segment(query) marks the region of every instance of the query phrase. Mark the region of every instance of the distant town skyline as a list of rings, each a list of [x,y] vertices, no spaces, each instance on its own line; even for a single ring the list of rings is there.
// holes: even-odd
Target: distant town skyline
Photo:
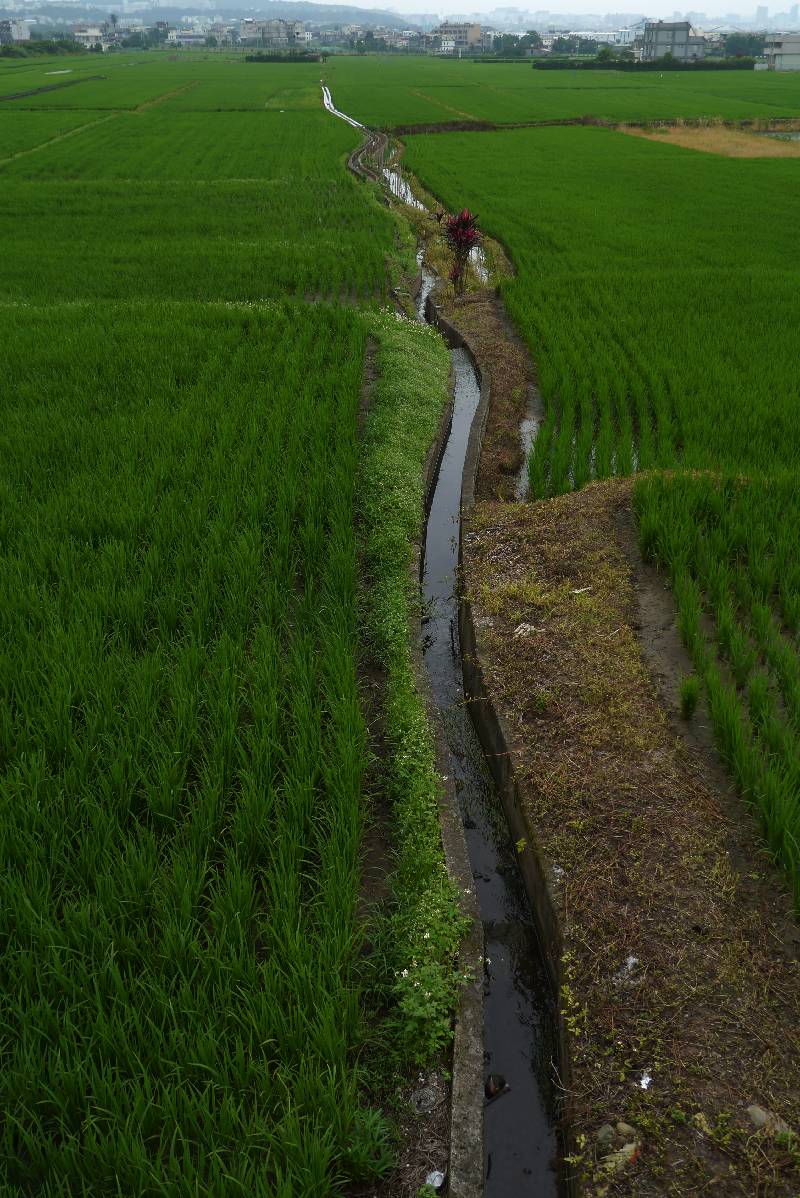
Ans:
[[[343,1],[355,9],[373,12],[379,10],[407,18],[409,23],[430,25],[432,20],[450,19],[474,21],[500,29],[542,28],[549,24],[577,30],[591,29],[595,22],[603,28],[623,28],[644,18],[655,20],[678,21],[688,20],[695,26],[720,26],[745,29],[800,29],[800,10],[797,4],[754,5],[749,9],[733,11],[730,0],[709,0],[703,9],[690,10],[677,8],[667,0],[654,0],[647,10],[609,11],[608,6],[590,1],[576,10],[574,0],[554,0],[545,8],[533,8],[522,4],[463,9],[419,0],[395,0],[389,4]],[[196,10],[191,0],[159,0],[153,7],[176,8],[186,13],[216,10],[222,13],[244,14],[260,11],[259,0],[246,0],[240,5],[227,0],[196,0]],[[0,0],[0,11],[18,11],[33,8],[39,11],[64,6],[65,0]],[[141,3],[129,5],[123,0],[108,6],[108,11],[123,12],[144,7]],[[327,7],[341,7],[343,0],[315,0],[316,4]],[[103,8],[102,0],[83,0],[87,7]],[[71,4],[80,4],[81,0],[71,0]]]

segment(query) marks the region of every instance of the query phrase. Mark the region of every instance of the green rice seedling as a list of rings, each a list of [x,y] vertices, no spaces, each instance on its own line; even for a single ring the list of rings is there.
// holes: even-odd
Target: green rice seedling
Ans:
[[[697,707],[701,691],[701,680],[695,673],[681,678],[679,693],[681,715],[686,720],[690,719]]]
[[[0,998],[4,1026],[14,1030],[2,1075],[4,1186],[144,1191],[314,1194],[388,1168],[388,1131],[380,1115],[367,1113],[357,1063],[365,1005],[354,965],[362,934],[356,918],[365,741],[356,676],[355,422],[367,330],[360,317],[325,307],[140,305],[4,310],[3,452],[5,497],[0,568],[3,637],[0,811],[6,850],[2,905],[19,946]]]
[[[756,656],[748,634],[737,625],[732,632],[728,649],[728,655],[732,674],[737,684],[741,688],[745,687],[748,678],[755,664]]]
[[[686,571],[675,576],[673,584],[678,613],[678,626],[681,637],[688,648],[697,669],[702,669],[706,654],[704,637],[701,628],[702,602],[700,589],[695,581]]]

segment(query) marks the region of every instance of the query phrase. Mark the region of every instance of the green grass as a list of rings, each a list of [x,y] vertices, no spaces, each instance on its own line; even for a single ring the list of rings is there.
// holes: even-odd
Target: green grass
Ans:
[[[370,650],[386,676],[386,734],[390,749],[383,775],[383,788],[392,803],[398,849],[392,881],[394,903],[379,927],[379,943],[387,966],[373,987],[382,1001],[395,1052],[421,1066],[447,1045],[451,1036],[451,1014],[461,979],[454,966],[464,922],[458,915],[457,892],[448,876],[441,850],[438,809],[441,787],[434,744],[423,699],[418,695],[409,652],[408,629],[421,619],[419,583],[413,572],[412,543],[419,537],[425,460],[446,404],[450,359],[442,339],[431,329],[386,313],[375,318],[377,377],[361,447],[359,507],[364,535],[364,587],[362,601]]]

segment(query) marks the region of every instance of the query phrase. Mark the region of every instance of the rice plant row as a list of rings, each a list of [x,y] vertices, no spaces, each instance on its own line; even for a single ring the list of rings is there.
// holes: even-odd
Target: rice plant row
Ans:
[[[648,557],[668,568],[677,604],[679,627],[699,676],[705,681],[718,743],[745,795],[757,806],[771,850],[784,864],[794,884],[796,901],[800,907],[800,584],[800,492],[795,475],[751,479],[679,474],[670,476],[654,475],[638,484],[635,494],[642,549]]]
[[[0,1168],[2,1193],[325,1195],[379,1163],[386,1133],[379,1116],[363,1108],[354,1052],[361,1034],[360,996],[354,970],[364,736],[356,684],[356,557],[353,508],[357,460],[356,417],[366,333],[363,321],[328,307],[78,306],[1,312],[0,654],[0,820],[3,953]]]

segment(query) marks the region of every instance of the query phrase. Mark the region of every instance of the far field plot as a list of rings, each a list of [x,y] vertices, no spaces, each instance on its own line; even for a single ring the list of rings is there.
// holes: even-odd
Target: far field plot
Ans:
[[[103,114],[88,110],[80,115],[88,125],[74,136],[0,165],[0,240],[13,238],[18,251],[0,258],[0,298],[13,300],[136,297],[183,299],[257,299],[289,294],[363,301],[380,300],[385,294],[396,223],[389,211],[360,187],[344,168],[345,157],[358,141],[359,133],[321,110],[318,81],[312,83],[317,111],[271,109],[196,113],[172,110],[168,103],[139,113]],[[0,106],[0,137],[5,119],[15,131],[15,144],[43,136],[41,129],[57,127],[62,114],[6,113]],[[264,66],[255,63],[248,78],[257,94],[270,78]],[[228,67],[236,79],[244,65]]]
[[[43,145],[62,135],[97,119],[95,115],[82,112],[22,112],[5,108],[0,105],[0,165],[6,159],[19,152]]]
[[[501,64],[468,60],[444,61],[424,57],[333,58],[324,67],[337,107],[367,124],[390,128],[404,124],[457,122],[467,120],[503,123],[593,116],[615,121],[686,117],[734,118],[800,116],[800,81],[765,72],[742,71],[720,72],[627,73],[620,71],[534,70],[528,62]]]

